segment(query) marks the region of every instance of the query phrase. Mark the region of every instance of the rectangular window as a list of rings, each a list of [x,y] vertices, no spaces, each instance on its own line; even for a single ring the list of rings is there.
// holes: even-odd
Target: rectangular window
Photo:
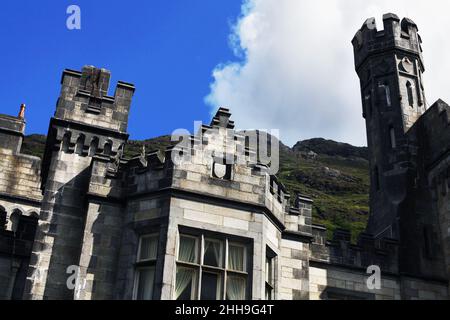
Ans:
[[[141,236],[139,242],[136,265],[136,273],[135,282],[134,299],[139,300],[152,300],[153,298],[155,271],[156,260],[157,258],[158,242],[159,234],[153,234],[151,235]]]
[[[175,296],[177,300],[193,300],[196,298],[195,293],[196,293],[197,273],[197,269],[195,268],[185,267],[181,266],[177,266],[176,279]]]
[[[247,295],[247,280],[248,276],[247,263],[247,246],[242,243],[230,242],[228,238],[224,237],[206,237],[202,234],[196,236],[181,234],[179,238],[177,261],[177,271],[174,298],[178,300],[217,300],[221,299],[238,300],[245,300]]]
[[[150,236],[145,236],[141,237],[140,242],[138,258],[138,262],[142,262],[156,260],[157,249],[158,243],[158,235],[148,235]]]
[[[396,143],[395,130],[392,126],[389,128],[390,140],[391,144],[391,148],[394,149],[397,147]]]
[[[198,239],[194,237],[188,236],[181,236],[180,238],[180,242],[178,254],[178,260],[187,263],[191,263],[193,264],[198,263]]]
[[[228,257],[228,269],[235,271],[239,271],[242,272],[245,270],[246,258],[245,250],[245,246],[240,245],[236,244],[229,244]]]
[[[265,299],[268,300],[272,300],[274,299],[275,277],[275,261],[276,255],[268,248],[266,248],[266,252],[265,273]]]
[[[201,281],[201,295],[200,300],[216,300],[220,298],[221,294],[221,287],[222,281],[220,272],[213,272],[203,271]]]
[[[208,266],[223,268],[223,244],[221,241],[210,239],[205,239],[204,258],[204,264]]]
[[[137,272],[137,288],[136,299],[139,300],[152,300],[153,298],[154,277],[155,273],[155,267],[148,267],[146,268],[139,268]]]
[[[247,277],[246,277],[239,275],[234,275],[230,274],[227,278],[227,282],[226,299],[229,300],[245,300],[246,298],[246,283]]]

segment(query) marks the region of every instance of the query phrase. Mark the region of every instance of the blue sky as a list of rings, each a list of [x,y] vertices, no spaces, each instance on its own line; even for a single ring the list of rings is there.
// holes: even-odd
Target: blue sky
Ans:
[[[89,64],[109,69],[112,73],[111,94],[118,80],[134,83],[137,88],[133,102],[128,131],[133,139],[142,139],[169,133],[178,128],[192,129],[194,120],[210,121],[210,111],[203,99],[209,92],[213,69],[221,62],[226,62],[234,57],[228,41],[231,26],[240,14],[241,0],[216,1],[212,0],[88,1],[77,0],[69,1],[29,1],[2,2],[0,14],[0,28],[2,72],[0,79],[0,113],[16,115],[22,102],[27,103],[27,133],[47,133],[49,119],[53,114],[60,87],[61,72],[66,68],[80,70],[83,65]],[[66,8],[73,3],[81,8],[81,30],[67,30],[66,25]]]

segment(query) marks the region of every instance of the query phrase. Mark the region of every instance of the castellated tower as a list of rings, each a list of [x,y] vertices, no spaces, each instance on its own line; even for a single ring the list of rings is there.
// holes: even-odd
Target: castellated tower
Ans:
[[[356,70],[360,79],[363,110],[363,116],[366,120],[367,136],[370,156],[371,176],[371,221],[368,231],[378,236],[398,237],[398,228],[396,224],[396,217],[395,198],[401,198],[405,192],[403,185],[408,166],[405,155],[408,151],[405,134],[425,110],[425,102],[422,75],[424,68],[421,45],[421,41],[416,24],[410,20],[405,18],[401,21],[395,14],[387,14],[383,16],[384,30],[378,32],[374,18],[368,19],[357,33],[353,40]]]
[[[31,259],[25,298],[34,299],[74,299],[77,292],[67,286],[68,277],[75,272],[84,273],[88,267],[99,267],[97,261],[85,258],[92,255],[89,236],[94,227],[99,233],[104,232],[105,239],[120,238],[119,232],[121,220],[120,205],[108,203],[109,223],[116,221],[117,229],[111,226],[103,229],[97,218],[98,213],[107,205],[94,195],[99,193],[95,188],[95,179],[103,181],[107,175],[113,176],[117,174],[123,147],[128,138],[127,129],[129,109],[135,86],[119,81],[114,96],[108,96],[110,72],[104,69],[98,69],[92,66],[85,66],[81,72],[69,70],[64,70],[62,78],[62,87],[55,114],[50,123],[45,153],[42,168],[42,186],[44,197],[41,210],[41,216]],[[114,198],[113,191],[104,192],[105,198]],[[110,277],[114,270],[102,270],[102,274]],[[109,251],[103,255],[109,255],[114,256],[115,252]],[[68,269],[69,266],[77,266],[78,270]],[[121,183],[117,179],[110,183]],[[93,225],[97,219],[97,226]]]
[[[437,214],[433,211],[430,191],[425,170],[421,169],[421,151],[417,142],[416,125],[427,110],[422,75],[425,69],[422,54],[421,39],[418,33],[418,26],[408,18],[401,20],[395,14],[385,14],[383,18],[384,30],[377,30],[374,18],[368,19],[352,40],[356,71],[360,79],[363,113],[366,123],[370,162],[371,181],[370,200],[371,211],[367,231],[377,239],[392,238],[399,240],[401,249],[399,259],[401,273],[426,275],[442,275],[442,264],[437,257],[442,256],[440,241],[436,235],[439,228]]]

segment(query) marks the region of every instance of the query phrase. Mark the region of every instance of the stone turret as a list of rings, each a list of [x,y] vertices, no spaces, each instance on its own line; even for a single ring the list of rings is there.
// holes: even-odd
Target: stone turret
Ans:
[[[426,110],[426,103],[422,75],[425,69],[420,38],[417,25],[407,17],[401,20],[394,14],[385,14],[383,18],[384,30],[378,30],[374,18],[368,19],[352,40],[354,51],[356,71],[360,79],[363,113],[366,123],[371,175],[370,206],[370,215],[367,231],[379,242],[386,238],[399,239],[399,273],[410,274],[439,278],[444,278],[440,239],[435,236],[439,227],[436,213],[432,207],[430,190],[422,162],[425,149],[418,142],[416,128]]]
[[[363,116],[366,122],[371,174],[371,221],[369,225],[369,231],[377,236],[398,237],[398,228],[395,224],[398,209],[396,205],[402,201],[407,193],[406,186],[410,178],[409,172],[411,165],[410,160],[411,150],[405,134],[425,111],[425,98],[422,77],[424,66],[422,54],[421,41],[417,26],[412,20],[405,18],[401,21],[396,15],[390,13],[383,16],[384,30],[377,30],[375,19],[370,17],[356,34],[352,41],[354,49],[355,67],[360,79],[363,110]]]
[[[134,85],[118,81],[114,96],[108,96],[110,72],[104,69],[99,69],[92,66],[85,66],[82,71],[64,70],[62,78],[62,87],[55,114],[50,123],[42,170],[42,188],[44,196],[39,227],[36,238],[29,277],[28,298],[70,299],[77,298],[66,285],[67,275],[66,271],[69,266],[78,266],[84,273],[89,263],[83,258],[92,250],[87,245],[89,241],[84,237],[91,234],[96,215],[91,207],[99,208],[98,200],[94,206],[89,195],[96,192],[90,185],[117,175],[124,146],[128,138],[127,129],[129,111],[134,90]],[[50,261],[49,256],[58,258]],[[103,282],[99,281],[100,291]]]

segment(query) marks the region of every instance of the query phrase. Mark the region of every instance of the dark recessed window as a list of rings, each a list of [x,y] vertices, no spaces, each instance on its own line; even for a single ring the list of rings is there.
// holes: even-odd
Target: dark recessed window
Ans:
[[[18,219],[18,223],[17,227],[16,232],[17,237],[24,240],[33,241],[35,237],[37,227],[38,223],[38,218],[34,216],[28,216],[20,215]]]
[[[373,178],[375,190],[378,191],[380,190],[380,183],[379,170],[377,166],[376,166],[373,171]]]
[[[275,253],[267,247],[266,250],[265,272],[265,299],[268,300],[274,300],[275,278],[275,261],[276,257]]]
[[[3,229],[7,228],[6,227],[7,218],[7,214],[6,210],[2,207],[0,207],[0,230]]]

